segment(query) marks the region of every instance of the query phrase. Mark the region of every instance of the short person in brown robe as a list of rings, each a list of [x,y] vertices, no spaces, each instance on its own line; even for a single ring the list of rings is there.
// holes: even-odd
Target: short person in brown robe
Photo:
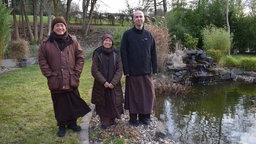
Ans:
[[[54,109],[55,117],[57,121],[57,125],[59,126],[59,130],[57,134],[60,138],[61,137],[65,136],[66,130],[66,126],[76,132],[80,131],[81,127],[77,125],[76,121],[78,117],[81,117],[88,113],[91,110],[85,102],[80,96],[78,89],[80,75],[83,69],[84,61],[84,56],[83,51],[76,39],[69,35],[67,31],[65,19],[61,17],[58,17],[52,20],[52,32],[49,37],[42,42],[39,49],[38,56],[38,60],[41,71],[46,78],[48,82],[48,86],[50,90]]]
[[[154,88],[151,77],[152,73],[157,73],[157,57],[155,41],[153,37],[149,31],[145,30],[143,25],[145,20],[144,13],[141,11],[135,11],[133,15],[133,19],[134,27],[124,32],[121,42],[121,54],[124,74],[126,75],[125,98],[125,109],[129,109],[130,119],[130,124],[137,127],[140,123],[147,125],[150,123],[150,115],[153,109],[155,102],[155,93]]]
[[[91,71],[93,78],[94,76],[94,81],[92,93],[92,103],[94,103],[96,107],[96,113],[99,115],[103,130],[110,127],[110,126],[115,124],[115,119],[120,117],[123,112],[123,94],[120,79],[121,81],[122,75],[122,68],[121,57],[118,50],[114,48],[113,43],[113,37],[109,34],[105,34],[102,38],[102,46],[101,46],[94,50],[93,54]]]

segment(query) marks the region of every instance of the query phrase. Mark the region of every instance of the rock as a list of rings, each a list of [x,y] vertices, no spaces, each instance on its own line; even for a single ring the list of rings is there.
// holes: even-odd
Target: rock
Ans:
[[[167,131],[163,123],[162,122],[158,122],[158,125],[156,129],[156,135],[155,133],[156,137],[162,138],[165,138],[167,134]]]

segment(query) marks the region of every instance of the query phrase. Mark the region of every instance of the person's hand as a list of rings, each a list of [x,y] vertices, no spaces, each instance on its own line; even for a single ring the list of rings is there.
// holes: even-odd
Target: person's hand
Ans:
[[[109,83],[107,82],[105,82],[104,85],[105,88],[108,88],[109,87]]]
[[[114,85],[110,83],[109,84],[109,88],[113,89],[114,87]]]

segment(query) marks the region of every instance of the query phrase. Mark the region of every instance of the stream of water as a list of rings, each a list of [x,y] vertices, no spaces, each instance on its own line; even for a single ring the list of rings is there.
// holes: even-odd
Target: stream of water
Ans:
[[[173,96],[169,94],[162,95],[157,97],[157,104],[156,115],[161,118],[167,127],[170,136],[177,144],[256,144],[256,91],[255,84],[250,84],[230,82],[225,82],[212,85],[194,85],[191,92],[186,96]]]

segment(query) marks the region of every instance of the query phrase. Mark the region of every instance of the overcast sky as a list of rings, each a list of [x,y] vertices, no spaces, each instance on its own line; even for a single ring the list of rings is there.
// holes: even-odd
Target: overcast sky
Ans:
[[[120,12],[125,9],[126,9],[126,5],[125,0],[98,0],[97,2],[98,6],[100,4],[99,8],[98,9],[99,12],[105,12],[116,13]],[[128,1],[130,5],[134,6],[138,5],[138,0],[130,0]],[[80,7],[81,5],[80,9],[82,10],[82,4],[81,4],[83,0],[74,0],[71,2],[79,3]]]

